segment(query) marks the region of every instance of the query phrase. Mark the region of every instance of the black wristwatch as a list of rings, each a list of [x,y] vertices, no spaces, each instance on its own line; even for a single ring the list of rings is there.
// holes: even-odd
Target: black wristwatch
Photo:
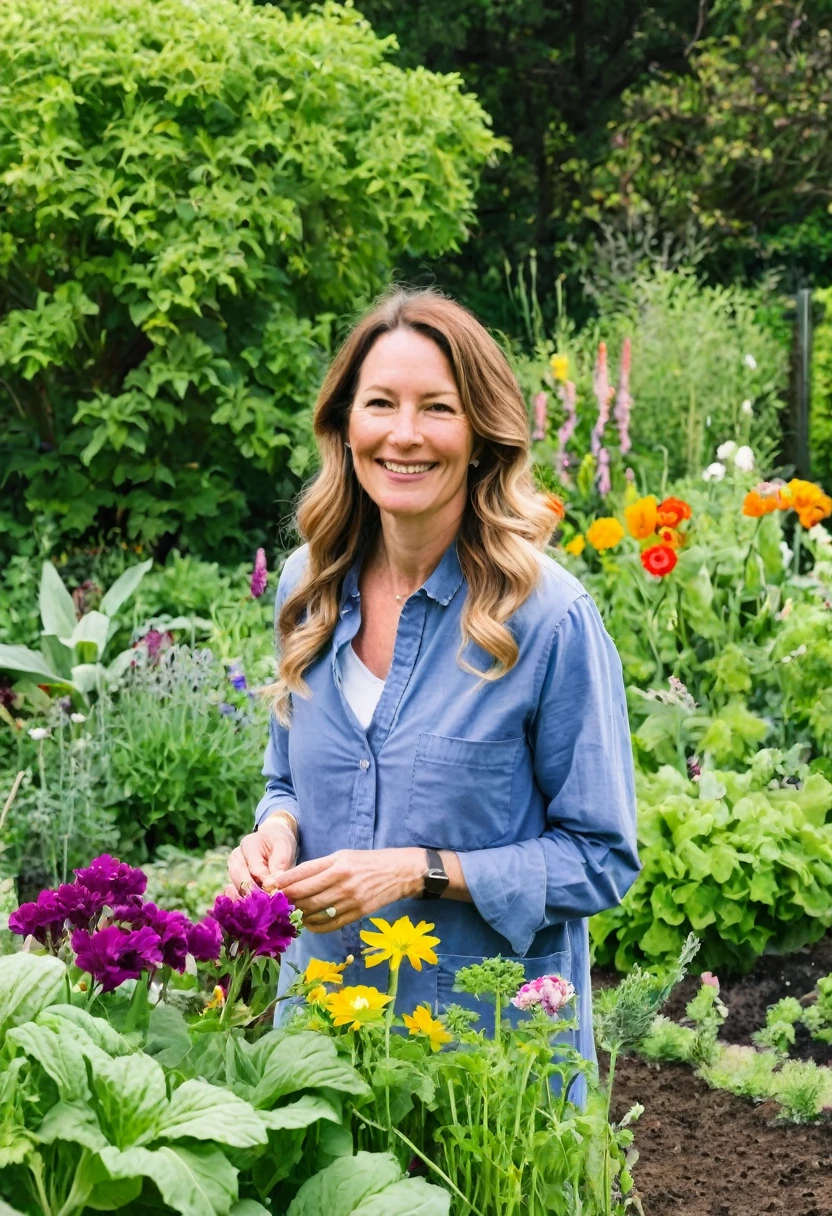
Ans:
[[[426,848],[427,868],[423,876],[423,885],[422,899],[439,899],[449,885],[449,877],[445,870],[441,857],[438,851],[432,848]]]

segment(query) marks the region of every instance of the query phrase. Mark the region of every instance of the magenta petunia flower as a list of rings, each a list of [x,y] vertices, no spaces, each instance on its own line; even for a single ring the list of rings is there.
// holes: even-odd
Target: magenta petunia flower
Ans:
[[[9,915],[8,926],[13,933],[26,937],[33,936],[40,944],[53,947],[64,933],[65,915],[55,891],[47,889],[40,892],[36,901],[23,904]]]
[[[203,962],[215,962],[219,957],[222,941],[222,931],[217,921],[210,914],[200,922],[191,926],[188,935],[188,949],[196,961]]]
[[[131,867],[108,854],[104,854],[93,860],[89,867],[75,870],[77,881],[89,890],[102,896],[105,902],[111,906],[124,903],[135,897],[143,894],[147,885],[147,877],[140,869]]]
[[[283,953],[297,933],[288,916],[295,909],[282,892],[269,895],[258,887],[243,899],[233,900],[223,895],[217,897],[211,913],[224,932],[230,944],[236,942],[241,949],[245,949],[256,955],[276,957]]]
[[[60,885],[56,893],[57,902],[65,918],[76,928],[88,927],[93,918],[97,916],[107,902],[104,894],[100,891],[92,890],[80,883],[73,883]]]
[[[254,569],[251,578],[250,588],[252,597],[257,598],[263,595],[266,589],[268,578],[266,559],[264,548],[258,548],[256,555]]]
[[[178,911],[166,911],[150,901],[146,902],[137,901],[113,908],[113,920],[127,924],[133,929],[149,928],[158,936],[163,963],[180,972],[184,971],[188,949],[188,940],[190,931],[193,927],[192,923],[186,915]]]
[[[82,929],[77,929],[72,933],[71,943],[76,955],[76,965],[88,973],[101,984],[104,992],[112,991],[127,979],[138,979],[144,971],[154,971],[163,961],[159,935],[147,926],[134,930],[125,929],[117,925],[110,925],[91,934]]]
[[[529,1010],[539,1005],[548,1016],[553,1017],[575,996],[575,989],[571,983],[559,975],[544,975],[521,986],[511,1003],[521,1010]]]
[[[160,631],[156,629],[151,629],[134,645],[146,649],[148,659],[153,663],[157,662],[163,650],[167,649],[174,644],[173,634],[169,631]]]

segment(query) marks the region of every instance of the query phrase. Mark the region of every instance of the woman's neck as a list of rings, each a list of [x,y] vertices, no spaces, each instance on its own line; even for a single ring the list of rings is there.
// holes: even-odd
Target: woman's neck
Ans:
[[[412,592],[422,585],[437,567],[443,555],[456,536],[461,522],[461,515],[456,512],[451,516],[441,519],[434,518],[430,520],[404,518],[381,513],[381,527],[372,561],[380,573],[387,572],[394,592]]]

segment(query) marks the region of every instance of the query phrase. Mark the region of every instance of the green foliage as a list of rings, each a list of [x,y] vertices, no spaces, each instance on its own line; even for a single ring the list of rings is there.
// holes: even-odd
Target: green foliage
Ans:
[[[637,773],[639,808],[639,848],[643,869],[621,905],[592,919],[591,926],[596,958],[626,971],[637,959],[658,962],[676,957],[686,935],[693,930],[702,941],[702,963],[714,969],[724,965],[739,971],[747,971],[763,950],[784,952],[818,939],[832,922],[832,908],[828,896],[832,875],[832,785],[815,772],[797,786],[771,779],[771,763],[762,752],[758,763],[743,773],[704,770],[698,781],[691,781],[667,765],[654,774]]]
[[[227,865],[228,849],[211,850],[202,855],[165,844],[157,849],[153,861],[143,866],[148,879],[146,898],[167,909],[181,911],[194,920],[201,919],[213,904],[215,897],[222,892],[228,881]]]
[[[812,470],[812,476],[832,486],[832,286],[815,290],[812,301],[823,309],[823,316],[815,326],[812,334],[811,391],[809,444]]]
[[[615,988],[605,989],[598,993],[594,1009],[594,1029],[598,1044],[607,1052],[619,1054],[629,1052],[646,1037],[653,1022],[672,989],[686,974],[689,964],[698,952],[699,942],[691,933],[682,946],[678,956],[664,974],[653,974],[636,965]]]
[[[785,997],[767,1009],[765,1027],[752,1035],[754,1042],[760,1046],[769,1047],[780,1054],[787,1055],[790,1047],[794,1045],[796,1036],[795,1025],[802,1019],[804,1011],[799,1001],[793,997]]]
[[[39,0],[5,5],[0,15],[0,370],[8,407],[0,425],[0,479],[24,506],[11,512],[18,524],[71,537],[117,529],[152,543],[172,534],[191,546],[235,546],[246,526],[262,528],[276,500],[288,500],[312,462],[308,414],[337,326],[386,284],[399,255],[435,256],[458,246],[467,234],[478,173],[499,148],[476,99],[461,92],[459,77],[396,69],[386,58],[391,49],[353,9],[332,4],[291,19],[275,7],[221,0],[208,7],[178,1]]]

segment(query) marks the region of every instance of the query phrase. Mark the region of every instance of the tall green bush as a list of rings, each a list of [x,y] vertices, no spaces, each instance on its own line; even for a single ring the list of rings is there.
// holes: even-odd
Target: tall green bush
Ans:
[[[434,256],[458,247],[468,234],[478,173],[500,147],[477,100],[462,92],[459,77],[398,69],[384,58],[391,49],[354,10],[331,3],[300,17],[241,0],[11,0],[0,8],[0,473],[2,530],[34,524],[50,538],[126,529],[128,537],[152,543],[172,537],[189,546],[215,546],[281,512],[309,465],[308,412],[337,325],[387,283],[400,255]]]
[[[814,302],[823,308],[823,316],[815,328],[812,340],[812,382],[810,424],[810,445],[812,476],[828,487],[832,484],[832,286],[814,291]]]

